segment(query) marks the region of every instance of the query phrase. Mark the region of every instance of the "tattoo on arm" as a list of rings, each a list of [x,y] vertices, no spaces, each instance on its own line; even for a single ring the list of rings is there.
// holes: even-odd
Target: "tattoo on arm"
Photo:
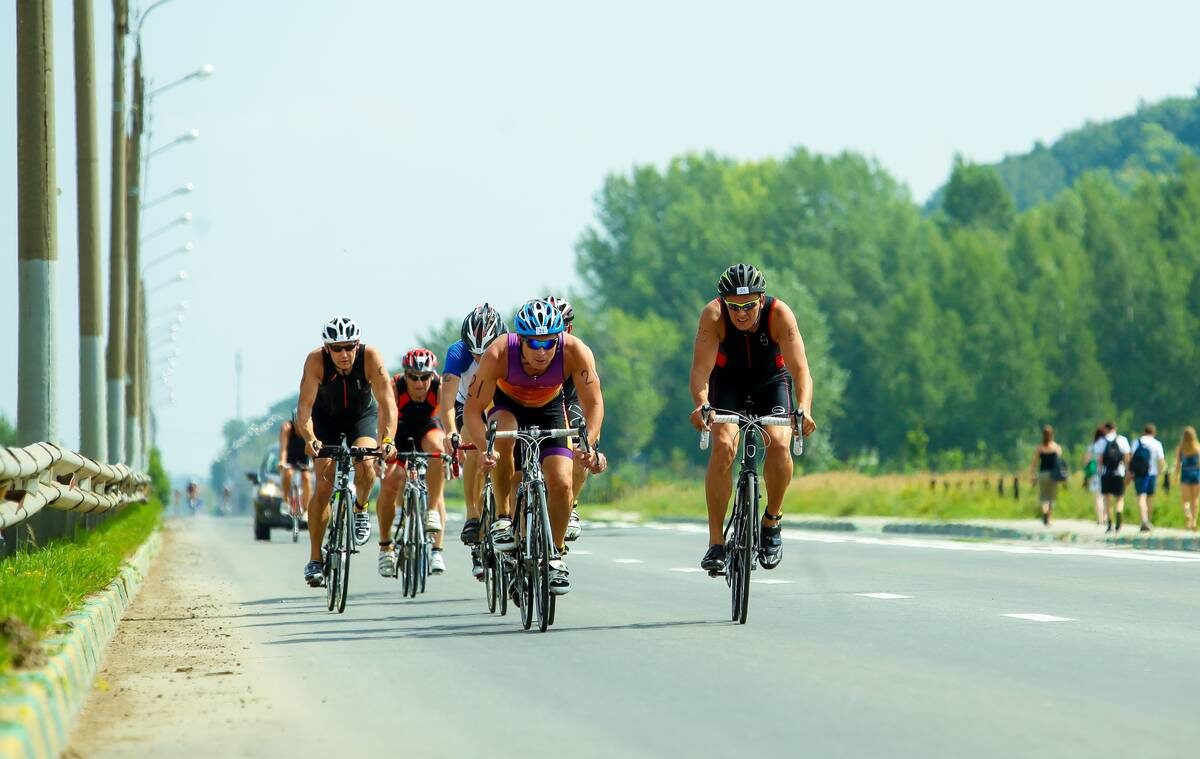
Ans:
[[[479,397],[481,390],[481,384],[477,375],[472,378],[466,395],[473,397]]]
[[[586,368],[582,370],[581,375],[583,379],[583,384],[588,385],[594,384],[593,383],[592,371]]]

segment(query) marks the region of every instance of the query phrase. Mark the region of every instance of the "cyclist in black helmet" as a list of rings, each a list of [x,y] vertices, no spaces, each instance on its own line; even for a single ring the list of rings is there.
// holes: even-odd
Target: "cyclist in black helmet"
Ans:
[[[783,302],[767,294],[763,275],[750,264],[737,264],[724,271],[717,284],[718,297],[708,303],[701,314],[694,347],[690,387],[695,408],[690,419],[697,431],[710,429],[702,413],[703,406],[756,415],[783,415],[793,411],[793,388],[797,405],[804,411],[803,435],[808,435],[817,427],[811,416],[812,384],[803,341],[793,311]],[[711,425],[711,451],[705,482],[709,527],[709,547],[700,565],[708,571],[723,571],[725,560],[723,525],[732,490],[731,473],[738,446],[738,426],[730,424]],[[763,516],[759,563],[771,570],[782,560],[781,521],[782,500],[793,475],[789,427],[765,427],[764,432],[768,439],[764,472],[768,502]]]
[[[310,454],[316,456],[323,444],[337,445],[343,434],[354,447],[381,447],[385,460],[393,454],[397,415],[392,379],[377,348],[362,344],[358,324],[346,317],[334,317],[322,329],[323,345],[307,354],[301,381],[297,414],[297,425]],[[322,584],[322,543],[329,515],[329,504],[333,491],[334,461],[328,458],[316,460],[316,489],[308,513],[311,554],[303,573],[309,586],[318,587]],[[367,501],[375,481],[374,460],[364,459],[362,466],[355,466],[356,503],[354,517],[354,542],[360,546],[370,541],[371,527]]]

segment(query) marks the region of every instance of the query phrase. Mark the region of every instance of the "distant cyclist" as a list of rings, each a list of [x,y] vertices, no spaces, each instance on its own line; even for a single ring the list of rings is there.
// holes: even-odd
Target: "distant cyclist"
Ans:
[[[436,373],[437,359],[432,352],[423,348],[407,351],[402,360],[403,371],[393,376],[398,419],[395,437],[398,451],[442,452],[445,434],[438,416],[439,379]],[[381,576],[392,577],[395,573],[397,557],[391,540],[397,497],[403,490],[407,469],[402,461],[391,463],[381,486],[377,507],[380,532],[378,570]],[[434,543],[430,566],[431,573],[439,574],[446,569],[442,552],[442,530],[445,520],[443,461],[430,460],[427,473],[428,503],[424,529],[433,535]]]
[[[559,310],[540,298],[523,304],[514,320],[514,333],[487,348],[469,390],[464,417],[470,440],[485,440],[484,412],[497,423],[502,432],[535,426],[544,429],[561,429],[567,424],[563,385],[568,378],[574,378],[591,446],[588,452],[573,450],[556,441],[549,441],[541,450],[541,464],[546,483],[551,536],[562,553],[572,497],[572,457],[576,457],[595,474],[607,467],[606,457],[593,447],[600,435],[604,411],[599,379],[591,350],[581,341],[567,333]],[[515,440],[497,440],[494,454],[480,456],[483,471],[494,471],[498,517],[490,528],[490,537],[498,550],[509,551],[516,545],[511,518],[514,466],[522,463],[514,458]],[[561,596],[570,590],[569,569],[560,558],[550,563],[550,591]]]
[[[791,414],[794,379],[798,407],[804,411],[803,435],[809,435],[816,427],[811,414],[812,384],[803,342],[794,314],[784,302],[765,294],[765,278],[754,266],[739,264],[729,267],[717,281],[718,296],[703,309],[695,341],[690,386],[695,409],[690,420],[698,431],[711,429],[701,410],[705,406],[758,416]],[[738,446],[739,428],[732,424],[712,424],[711,451],[705,482],[710,544],[700,566],[709,571],[723,571],[725,564],[723,525],[732,490],[731,472]],[[768,441],[764,469],[767,503],[762,522],[759,562],[766,569],[774,569],[782,559],[781,521],[783,499],[794,472],[790,449],[791,427],[764,427]]]
[[[301,515],[306,511],[312,492],[312,459],[308,452],[307,447],[296,423],[296,410],[294,409],[291,417],[283,422],[280,428],[279,439],[280,452],[278,467],[280,471],[284,502],[290,505],[293,491],[293,471],[299,472],[301,494],[299,500]]]
[[[580,493],[587,479],[589,472],[579,460],[575,460],[572,475],[572,509],[564,540],[570,542],[578,539],[581,534],[581,525],[577,510]],[[577,427],[584,419],[573,378],[568,378],[563,387],[568,426]],[[572,305],[564,298],[549,296],[544,299],[557,308],[562,316],[566,333],[573,334],[574,311]]]
[[[466,433],[463,416],[468,390],[484,352],[496,339],[508,331],[499,312],[486,302],[467,314],[461,325],[460,338],[448,348],[441,378],[439,405],[442,423],[447,434],[444,443],[444,449],[448,456],[453,453],[453,436]],[[478,466],[478,452],[465,450],[461,455],[467,516],[460,537],[468,546],[477,543],[480,537],[480,522],[482,507],[480,501],[483,478]],[[483,568],[477,552],[472,552],[472,574],[479,579],[483,576]],[[484,441],[475,441],[463,436],[463,441],[475,444],[482,450]]]
[[[347,317],[334,317],[322,329],[323,347],[311,351],[306,358],[300,387],[297,422],[310,454],[316,456],[323,444],[337,445],[342,435],[354,447],[382,447],[385,457],[394,452],[393,439],[396,422],[396,409],[391,380],[379,349],[361,344],[361,332],[356,323]],[[322,544],[328,519],[335,464],[333,459],[325,458],[316,461],[316,489],[308,510],[310,559],[304,570],[305,581],[316,588],[322,581]],[[355,469],[356,500],[354,518],[354,542],[361,546],[369,541],[371,533],[368,499],[375,480],[375,467],[372,459],[364,459]]]

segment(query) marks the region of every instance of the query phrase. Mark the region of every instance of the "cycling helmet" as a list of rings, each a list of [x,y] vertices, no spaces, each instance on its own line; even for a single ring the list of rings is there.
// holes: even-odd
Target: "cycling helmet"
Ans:
[[[347,317],[336,317],[329,320],[322,329],[322,339],[325,344],[336,343],[357,342],[362,338],[358,325],[351,319]]]
[[[548,296],[544,299],[553,306],[558,309],[566,326],[572,325],[574,317],[574,313],[573,308],[569,302],[564,298],[560,298],[553,296]]]
[[[735,264],[727,269],[718,280],[717,287],[718,293],[723,296],[732,295],[744,295],[765,292],[765,279],[759,270],[749,264]]]
[[[565,326],[562,315],[556,307],[542,299],[536,299],[526,302],[518,311],[514,320],[514,331],[520,336],[539,336],[559,334],[565,331]]]
[[[490,343],[501,335],[506,333],[507,329],[498,311],[486,302],[476,308],[466,316],[461,327],[461,338],[470,353],[477,355],[482,354]]]
[[[419,373],[425,373],[432,372],[436,369],[437,363],[436,355],[432,352],[423,348],[416,348],[409,351],[403,356],[402,365],[405,370],[410,370]]]

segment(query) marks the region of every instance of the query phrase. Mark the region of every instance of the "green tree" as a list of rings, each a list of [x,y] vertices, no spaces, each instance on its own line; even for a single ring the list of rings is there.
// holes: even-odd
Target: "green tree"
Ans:
[[[15,427],[2,412],[0,414],[0,446],[5,446],[12,447],[17,445],[17,436]]]
[[[942,223],[945,228],[980,227],[1005,232],[1011,228],[1015,215],[1015,203],[994,168],[968,162],[957,156],[942,199]]]

